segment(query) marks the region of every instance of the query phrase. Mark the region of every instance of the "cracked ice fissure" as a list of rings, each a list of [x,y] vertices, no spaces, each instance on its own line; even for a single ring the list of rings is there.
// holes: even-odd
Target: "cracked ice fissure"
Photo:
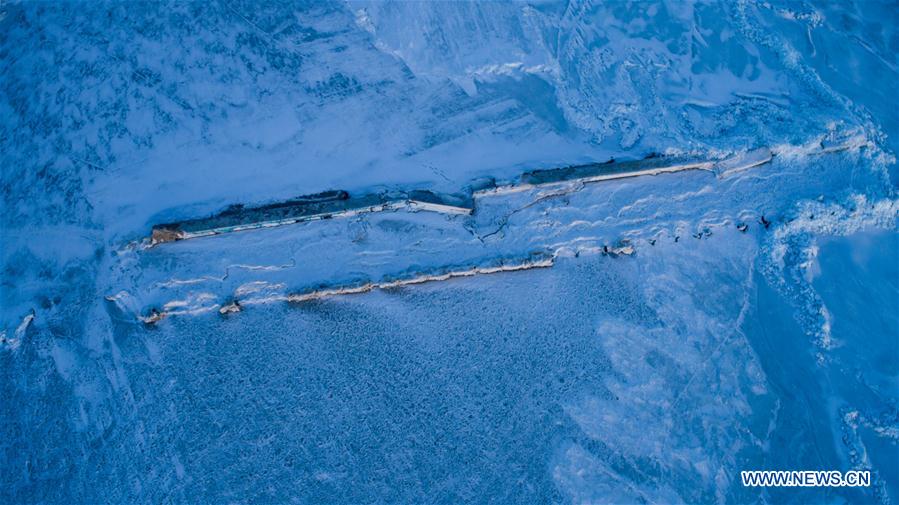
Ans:
[[[427,210],[449,214],[470,214],[476,211],[478,202],[489,210],[489,198],[501,199],[519,193],[533,195],[534,200],[508,213],[496,230],[478,235],[474,229],[468,228],[482,243],[501,232],[510,217],[540,202],[561,197],[581,189],[587,184],[706,169],[721,180],[772,161],[773,154],[770,148],[758,148],[713,161],[680,157],[654,157],[637,161],[582,165],[548,170],[529,171],[521,175],[518,182],[502,184],[491,183],[486,189],[469,186],[471,194],[464,197],[443,195],[418,190],[400,193],[396,196],[372,194],[353,197],[343,190],[304,197],[288,202],[250,209],[232,208],[214,217],[154,227],[151,244],[313,221],[334,217],[349,217],[400,209]],[[289,293],[267,292],[266,296],[242,298],[237,292],[226,300],[209,293],[190,296],[188,300],[171,300],[144,310],[136,316],[145,323],[154,324],[169,316],[195,314],[216,310],[223,314],[238,313],[242,306],[280,301],[299,302],[333,296],[364,293],[376,289],[387,289],[489,273],[524,270],[551,266],[553,258],[568,251],[566,246],[538,244],[528,250],[493,258],[489,257],[469,258],[467,265],[452,264],[424,269],[410,268],[379,273],[376,278],[348,279],[319,283],[312,287]],[[863,147],[868,142],[857,132],[841,135],[833,133],[800,149],[804,156],[828,155]],[[578,253],[591,251],[613,256],[634,254],[634,247],[626,237],[587,249],[579,245]],[[706,228],[690,234],[694,239],[709,235],[710,231]],[[736,218],[738,230],[745,232],[749,225]],[[786,146],[778,150],[787,152],[795,151],[796,147]],[[483,221],[485,216],[479,214],[473,222]],[[764,216],[758,216],[766,228],[768,222]],[[106,298],[115,302],[121,293]]]
[[[769,162],[772,155],[769,148],[759,148],[718,161],[712,161],[680,156],[652,156],[642,160],[585,164],[561,168],[529,171],[521,175],[518,182],[498,185],[492,179],[467,186],[470,194],[464,196],[441,194],[426,190],[355,195],[339,190],[304,196],[289,201],[249,208],[236,204],[215,216],[154,226],[149,241],[150,246],[173,241],[213,236],[233,232],[262,229],[320,220],[404,209],[415,211],[424,210],[448,214],[471,214],[475,209],[475,199],[568,184],[583,184],[692,170],[713,170],[720,176],[754,167]],[[821,146],[820,153],[836,152],[854,147],[853,143],[849,142],[830,147]]]

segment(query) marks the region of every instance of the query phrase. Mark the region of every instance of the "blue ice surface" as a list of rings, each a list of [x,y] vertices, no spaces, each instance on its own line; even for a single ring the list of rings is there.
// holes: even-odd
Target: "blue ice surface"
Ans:
[[[129,401],[84,407],[105,434],[92,446],[77,445],[79,430],[43,420],[68,415],[71,387],[52,371],[39,388],[24,385],[9,399],[43,436],[29,440],[33,478],[20,484],[21,501],[276,502],[539,502],[556,501],[671,502],[754,501],[763,495],[729,479],[722,486],[715,475],[737,469],[852,468],[851,454],[863,449],[882,489],[769,490],[764,497],[773,502],[872,502],[896,492],[896,444],[875,431],[895,427],[896,369],[896,310],[864,310],[867,328],[858,331],[852,311],[876,301],[880,308],[895,309],[896,233],[880,233],[829,240],[820,252],[822,297],[833,312],[833,332],[842,343],[831,362],[817,366],[814,346],[794,322],[794,307],[752,267],[756,238],[734,234],[724,240],[689,243],[629,259],[570,259],[549,270],[509,274],[316,302],[296,307],[270,306],[229,319],[210,317],[173,319],[169,325],[149,329],[125,323],[115,332],[124,383],[117,386]],[[13,381],[52,364],[31,349],[15,363],[4,356],[5,380]],[[862,416],[855,424],[842,422],[853,411]]]
[[[0,5],[0,206],[0,503],[895,503],[899,498],[899,243],[896,190],[898,10],[893,2],[481,2],[355,2],[19,3]],[[476,177],[510,178],[527,169],[669,152],[721,157],[762,145],[777,149],[775,162],[726,180],[704,171],[599,185],[551,198],[528,193],[484,203],[472,219],[398,213],[243,234],[143,250],[133,247],[154,223],[203,216],[235,203],[263,203],[334,188],[362,191],[419,187],[458,192]],[[454,280],[293,305],[275,301],[229,316],[190,310],[150,327],[135,317],[167,302],[189,309],[222,302],[239,291],[261,298],[320,283],[423,270],[529,251],[534,245],[562,250],[554,268]],[[740,470],[870,470],[871,488],[743,488]],[[865,147],[832,157],[807,154],[820,140],[843,134],[862,137]],[[631,238],[636,255],[612,257],[594,251],[621,238]]]
[[[898,493],[899,449],[894,441],[873,435],[877,430],[896,425],[896,393],[899,389],[899,289],[898,236],[894,233],[874,233],[825,240],[820,253],[820,276],[813,282],[833,319],[833,333],[840,342],[824,366],[816,365],[816,357],[798,329],[789,303],[761,281],[753,316],[749,317],[746,332],[777,396],[780,422],[770,434],[768,452],[756,464],[759,468],[774,469],[817,468],[847,468],[860,458],[868,458],[881,476],[880,488],[860,494],[848,493],[839,497],[851,502],[869,502]],[[830,496],[819,491],[803,493],[783,489],[771,491],[773,500],[820,502],[835,500],[839,493]],[[860,414],[865,420],[853,421]]]

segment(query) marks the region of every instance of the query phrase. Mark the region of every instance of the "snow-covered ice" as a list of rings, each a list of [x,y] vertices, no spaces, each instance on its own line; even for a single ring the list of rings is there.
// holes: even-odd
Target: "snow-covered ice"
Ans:
[[[899,244],[897,184],[897,9],[890,2],[407,2],[228,2],[0,3],[0,388],[0,501],[7,503],[361,503],[485,502],[508,503],[895,503],[899,498]],[[702,169],[596,182],[578,180],[479,195],[473,213],[444,214],[405,208],[148,246],[145,241],[154,225],[210,216],[233,205],[259,206],[328,190],[397,194],[421,189],[457,195],[517,181],[527,171],[660,155],[709,161]],[[743,488],[739,472],[765,470],[871,470],[871,488]]]

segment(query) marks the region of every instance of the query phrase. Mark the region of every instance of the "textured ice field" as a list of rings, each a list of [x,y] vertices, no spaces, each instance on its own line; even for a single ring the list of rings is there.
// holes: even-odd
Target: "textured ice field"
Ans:
[[[897,11],[891,2],[761,3],[618,2],[350,3],[227,2],[100,4],[30,2],[0,5],[0,501],[4,503],[566,503],[895,503],[899,498],[899,253],[897,181]],[[725,177],[703,170],[481,198],[472,217],[398,211],[141,247],[153,224],[208,215],[235,203],[262,204],[329,189],[462,191],[478,178],[512,179],[524,170],[667,153],[722,159],[756,147],[771,147],[773,162]],[[519,261],[536,254],[555,258],[552,268],[471,277],[299,303],[284,300],[309,290]],[[873,485],[863,489],[745,489],[740,470],[871,470]],[[821,155],[821,143],[850,142],[853,149]],[[139,321],[155,309],[171,315],[151,326]],[[603,253],[624,244],[632,255]],[[236,300],[241,312],[219,314]]]

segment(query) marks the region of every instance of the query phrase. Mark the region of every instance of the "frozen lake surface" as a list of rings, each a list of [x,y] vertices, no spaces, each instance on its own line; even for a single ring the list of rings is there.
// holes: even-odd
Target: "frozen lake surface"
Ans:
[[[4,503],[895,503],[899,498],[899,249],[897,177],[897,9],[888,2],[764,3],[388,3],[340,3],[13,4],[0,6],[0,140],[0,500]],[[467,192],[487,179],[512,180],[527,170],[662,154],[722,161],[763,146],[774,154],[770,163],[727,174],[705,170],[521,191],[477,200],[473,216],[395,211],[143,247],[154,224],[208,216],[233,204],[259,205],[326,190]],[[553,267],[469,277],[297,303],[285,301],[300,292],[520,262],[549,257]],[[743,488],[740,470],[870,470],[873,485],[863,488]],[[169,316],[152,325],[140,322],[156,310]]]

